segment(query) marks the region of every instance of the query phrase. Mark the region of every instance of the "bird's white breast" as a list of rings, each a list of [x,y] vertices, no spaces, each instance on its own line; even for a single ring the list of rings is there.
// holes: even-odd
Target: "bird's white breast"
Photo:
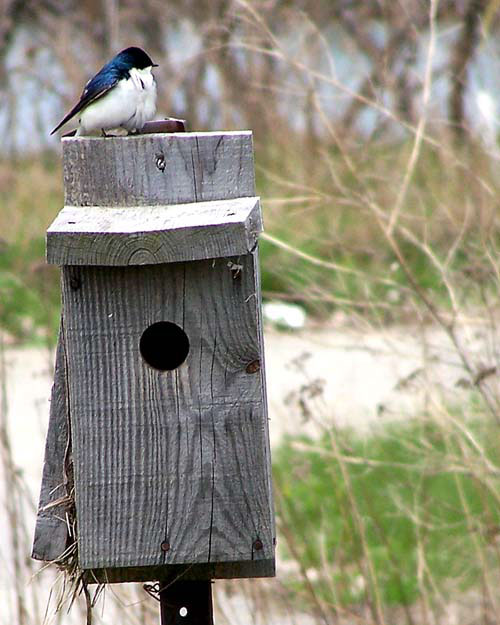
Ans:
[[[108,130],[123,128],[130,131],[142,128],[147,120],[151,120],[156,111],[156,83],[150,68],[140,70],[134,69],[130,70],[130,77],[120,81],[106,94],[85,108],[80,115],[77,135],[83,135],[93,131]]]

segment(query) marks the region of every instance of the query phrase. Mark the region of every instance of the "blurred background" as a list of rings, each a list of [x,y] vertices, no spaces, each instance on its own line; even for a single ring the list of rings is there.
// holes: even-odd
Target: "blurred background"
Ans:
[[[267,360],[280,564],[277,580],[220,582],[216,594],[217,623],[298,623],[455,624],[500,622],[500,437],[499,337],[500,237],[499,186],[500,0],[380,0],[376,1],[248,0],[142,0],[1,0],[0,5],[0,519],[0,590],[7,599],[0,611],[4,623],[83,622],[84,598],[54,614],[65,583],[54,566],[44,570],[29,558],[39,484],[59,309],[59,273],[44,262],[44,232],[63,204],[59,137],[49,133],[79,96],[86,81],[121,48],[138,44],[155,60],[159,96],[157,118],[172,116],[186,119],[190,131],[252,129],[254,138],[258,193],[262,198],[266,231],[261,240],[262,285],[265,305]],[[140,586],[108,589],[94,611],[95,622],[157,622],[157,607]]]

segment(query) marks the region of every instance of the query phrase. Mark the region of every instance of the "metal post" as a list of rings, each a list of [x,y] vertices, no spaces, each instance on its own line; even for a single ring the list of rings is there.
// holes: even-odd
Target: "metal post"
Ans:
[[[214,625],[211,587],[212,581],[177,581],[169,584],[168,582],[160,582],[160,603],[161,625]]]

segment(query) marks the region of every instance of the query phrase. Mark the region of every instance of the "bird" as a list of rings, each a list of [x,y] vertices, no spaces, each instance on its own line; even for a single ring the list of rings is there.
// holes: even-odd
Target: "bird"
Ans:
[[[101,131],[103,136],[107,136],[106,130],[124,129],[131,133],[141,130],[145,123],[154,117],[156,110],[156,82],[151,69],[158,66],[143,49],[136,47],[128,47],[120,52],[100,69],[98,73],[87,82],[77,103],[52,131],[51,136],[78,114],[78,126],[75,136],[82,136]]]

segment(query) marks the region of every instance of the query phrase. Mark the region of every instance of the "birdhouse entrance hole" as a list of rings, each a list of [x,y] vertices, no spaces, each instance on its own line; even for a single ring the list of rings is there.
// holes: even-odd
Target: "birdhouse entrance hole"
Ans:
[[[184,362],[188,354],[190,345],[188,337],[182,328],[171,322],[161,321],[150,325],[142,334],[139,345],[141,354],[146,363],[157,370],[164,371],[175,369]]]

